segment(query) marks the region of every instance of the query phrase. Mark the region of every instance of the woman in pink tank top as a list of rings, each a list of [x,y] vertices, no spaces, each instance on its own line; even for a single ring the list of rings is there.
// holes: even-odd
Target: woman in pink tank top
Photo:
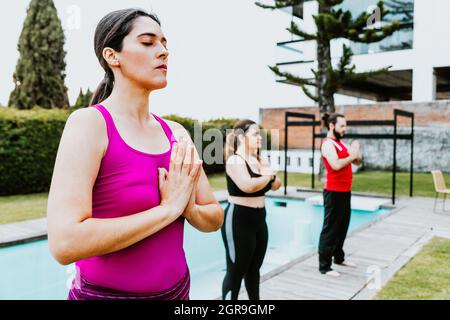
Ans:
[[[72,300],[99,299],[189,299],[190,278],[183,247],[183,229],[185,220],[201,231],[210,232],[218,230],[223,223],[223,210],[215,198],[189,134],[179,123],[164,120],[149,111],[149,95],[153,90],[162,89],[167,85],[166,77],[168,56],[167,43],[156,16],[137,9],[124,9],[107,14],[98,24],[95,35],[95,51],[106,76],[93,96],[92,107],[75,111],[70,115],[62,136],[56,160],[49,194],[47,214],[49,247],[58,262],[65,265],[75,262],[76,272],[68,298]]]

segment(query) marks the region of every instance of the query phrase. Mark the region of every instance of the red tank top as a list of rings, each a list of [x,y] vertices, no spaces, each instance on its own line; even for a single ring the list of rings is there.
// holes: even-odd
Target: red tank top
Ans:
[[[343,192],[347,192],[351,191],[352,181],[352,168],[351,163],[341,169],[337,171],[333,170],[326,158],[322,156],[327,173],[325,187],[326,190],[332,191]],[[348,147],[344,143],[329,138],[325,138],[322,143],[324,143],[328,140],[332,143],[336,149],[337,153],[339,159],[345,158],[349,156]]]

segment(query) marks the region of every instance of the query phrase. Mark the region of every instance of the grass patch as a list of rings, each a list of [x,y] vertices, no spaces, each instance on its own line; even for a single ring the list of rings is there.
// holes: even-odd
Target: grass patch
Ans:
[[[364,171],[353,175],[353,182],[352,191],[370,193],[391,196],[392,180],[392,173],[383,171]],[[413,196],[433,197],[435,196],[434,185],[432,175],[429,173],[415,173],[413,180]],[[293,186],[306,187],[311,188],[311,178],[310,174],[288,173],[288,185]],[[409,173],[401,172],[396,174],[396,195],[409,195]],[[315,181],[315,189],[323,189],[323,184],[316,176]],[[450,174],[444,174],[445,180],[450,181]],[[278,176],[283,180],[283,173],[279,173]]]
[[[211,186],[214,190],[215,191],[227,189],[225,174],[226,173],[216,173],[208,175],[208,180]]]
[[[22,195],[10,196],[6,196],[0,197],[0,224],[10,223],[23,221],[45,217],[46,215],[48,193],[40,193],[38,194]]]
[[[378,300],[450,300],[450,239],[435,237],[427,244],[422,249],[414,258],[395,274],[382,290],[374,298]]]

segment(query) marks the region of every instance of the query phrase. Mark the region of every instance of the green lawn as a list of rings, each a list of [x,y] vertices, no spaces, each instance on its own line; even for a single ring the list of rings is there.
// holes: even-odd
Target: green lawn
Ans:
[[[391,196],[392,175],[391,172],[377,171],[364,171],[354,175],[352,192],[365,192]],[[435,193],[432,177],[430,173],[416,173],[413,180],[414,184],[413,186],[414,196],[434,197]],[[311,176],[307,174],[288,173],[288,185],[292,186],[307,187],[311,187]],[[409,195],[409,173],[402,173],[396,174],[396,195]],[[226,188],[225,178],[223,174],[217,174],[209,176],[210,182],[214,189]],[[323,183],[319,181],[316,175],[315,184],[316,189],[323,189]],[[447,185],[450,185],[450,174],[445,174]],[[283,173],[279,172],[278,176],[283,180]]]
[[[44,217],[46,213],[47,197],[46,193],[29,195],[0,197],[0,224],[2,224]],[[389,196],[391,191],[391,173],[378,171],[366,171],[354,175],[354,180],[353,191],[373,193]],[[414,195],[419,196],[434,197],[434,188],[431,174],[427,173],[416,173],[414,176]],[[288,177],[288,184],[294,186],[310,187],[311,183],[310,175],[306,174],[302,174],[290,173]],[[409,191],[409,174],[400,172],[397,176],[397,195],[407,195]],[[213,174],[209,176],[209,180],[214,190],[226,189],[226,183],[224,174]],[[319,189],[324,185],[316,179],[316,188]],[[450,185],[450,173],[445,176],[448,185]],[[280,172],[278,177],[283,178],[283,173]]]
[[[450,300],[450,240],[442,238],[435,237],[426,245],[422,249],[412,260],[396,273],[381,291],[376,295],[375,299],[380,300]]]
[[[38,194],[11,196],[0,197],[0,224],[4,224],[9,223],[22,221],[44,217],[46,215],[47,199],[47,193],[40,193]]]

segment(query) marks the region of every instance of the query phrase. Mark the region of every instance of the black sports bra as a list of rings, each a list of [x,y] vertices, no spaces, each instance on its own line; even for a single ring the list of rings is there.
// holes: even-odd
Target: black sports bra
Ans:
[[[241,190],[227,173],[226,174],[227,188],[230,196],[247,197],[257,197],[264,196],[272,187],[272,185],[273,181],[271,181],[262,189],[253,193],[247,193]],[[245,162],[248,171],[251,177],[260,177],[263,175],[256,173],[254,173],[245,159],[243,158]]]

